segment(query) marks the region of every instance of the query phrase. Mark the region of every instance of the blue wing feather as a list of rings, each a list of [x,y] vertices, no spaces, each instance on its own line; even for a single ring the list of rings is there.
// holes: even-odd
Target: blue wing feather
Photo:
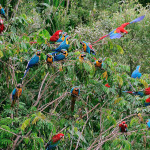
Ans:
[[[113,33],[111,34],[110,35],[110,39],[122,38],[120,37],[123,36],[119,33]]]
[[[138,22],[144,19],[145,15],[144,15],[140,17],[135,19],[136,20],[131,21],[130,24]]]
[[[17,91],[16,88],[15,88],[12,93],[12,100],[14,100],[14,97]]]
[[[57,61],[65,59],[65,55],[61,54],[57,54],[59,55],[54,56],[54,61]]]

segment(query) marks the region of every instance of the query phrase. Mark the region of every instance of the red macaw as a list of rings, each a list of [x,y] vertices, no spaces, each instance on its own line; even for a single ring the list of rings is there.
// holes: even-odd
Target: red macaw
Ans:
[[[145,107],[150,105],[150,97],[148,98],[147,98],[145,102],[144,101]]]
[[[4,31],[5,25],[4,27],[3,21],[4,20],[0,19],[0,34]]]
[[[104,85],[107,87],[110,88],[110,85],[108,83]]]
[[[50,38],[51,43],[52,42],[56,42],[59,38],[59,35],[62,34],[62,30],[60,30],[56,31]]]
[[[48,144],[46,150],[50,150],[55,149],[58,144],[63,137],[64,139],[64,134],[60,133],[58,134],[53,136],[51,140]]]
[[[120,132],[127,132],[128,130],[127,129],[127,125],[125,121],[123,121],[120,125],[119,123]],[[125,139],[127,140],[127,135],[124,134]]]
[[[122,24],[121,26],[115,29],[108,34],[102,37],[95,42],[93,43],[96,43],[106,37],[109,36],[111,40],[112,39],[121,38],[122,36],[121,32],[122,33],[127,33],[125,34],[129,33],[124,29],[127,25],[138,22],[144,19],[145,15],[144,15],[140,17],[135,19],[134,21],[133,19],[133,21]]]

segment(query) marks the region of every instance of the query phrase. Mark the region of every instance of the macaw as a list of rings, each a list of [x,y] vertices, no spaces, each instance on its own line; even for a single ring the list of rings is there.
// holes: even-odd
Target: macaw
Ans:
[[[54,150],[62,138],[64,138],[64,134],[60,133],[58,134],[53,136],[49,143],[48,144],[46,148],[46,150]]]
[[[52,53],[48,53],[46,58],[46,62],[49,64],[53,64],[54,60],[54,55],[53,57]]]
[[[104,85],[107,87],[110,88],[110,85],[108,83]]]
[[[80,53],[79,60],[83,61],[81,60],[85,60],[86,54],[82,53],[81,55]]]
[[[59,38],[59,35],[62,34],[62,30],[60,30],[56,31],[50,38],[51,43],[52,42],[56,42]]]
[[[16,88],[12,91],[12,102],[11,107],[13,107],[16,102],[16,100],[18,100],[21,95],[23,91],[22,89],[22,85],[21,84],[17,84]]]
[[[137,65],[136,70],[134,70],[131,76],[133,78],[139,78],[143,75],[139,72],[140,70],[140,66],[138,66]]]
[[[150,120],[149,118],[146,122],[149,129],[150,129]]]
[[[145,107],[150,105],[150,97],[147,99],[146,100],[144,103]]]
[[[103,61],[101,57],[100,59],[94,62],[95,67],[99,67],[101,70],[103,66],[103,62],[105,59],[104,57]]]
[[[37,64],[38,64],[39,60],[40,60],[40,56],[41,52],[39,49],[36,53],[31,59],[28,63],[23,77],[22,79],[23,81],[23,79],[26,75],[30,68],[31,68]]]
[[[65,37],[67,34],[67,32],[63,32],[62,35],[56,42],[63,42],[65,38]]]
[[[63,60],[68,56],[68,54],[67,50],[63,49],[62,49],[60,54],[54,56],[54,61],[58,61]]]
[[[75,102],[77,95],[78,97],[80,93],[80,89],[76,86],[72,88],[71,91],[71,110],[73,113],[74,109]]]
[[[120,33],[127,33],[125,34],[129,33],[124,29],[127,25],[138,22],[144,19],[145,15],[144,15],[140,17],[135,19],[134,21],[133,19],[133,21],[122,24],[121,26],[115,29],[108,34],[102,37],[95,42],[93,43],[96,43],[104,38],[109,36],[111,40],[112,39],[121,38],[123,35]]]
[[[5,27],[3,23],[3,21],[4,20],[0,19],[0,35],[2,33]]]
[[[5,13],[4,8],[3,10],[1,3],[0,6],[0,13],[7,21],[7,16],[6,18]]]
[[[61,52],[62,48],[63,49],[69,50],[68,49],[70,45],[68,43],[68,39],[72,38],[71,37],[67,35],[64,40],[58,47],[59,48],[57,48],[52,51],[56,51],[53,53]]]
[[[120,124],[119,125],[120,132],[124,132],[122,133],[129,131],[127,129],[127,125],[125,121],[124,121]],[[124,134],[125,139],[127,140],[127,135]]]
[[[145,90],[136,92],[130,91],[123,91],[123,92],[135,95],[138,95],[142,97],[146,95],[150,95],[150,87],[146,88]]]
[[[90,54],[92,53],[93,55],[97,55],[96,54],[93,48],[92,49],[92,45],[90,43],[86,43],[85,41],[79,43],[82,44],[84,52],[86,52]]]

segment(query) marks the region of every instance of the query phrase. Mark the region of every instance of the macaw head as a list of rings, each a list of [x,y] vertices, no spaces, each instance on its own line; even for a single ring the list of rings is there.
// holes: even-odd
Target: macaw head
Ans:
[[[3,20],[1,18],[0,20],[0,24],[3,24]]]
[[[54,58],[52,54],[53,53],[49,53],[47,54],[47,58],[50,58],[48,59],[47,60],[48,63],[53,63],[54,62]]]
[[[122,125],[125,126],[126,122],[124,121],[123,120]]]
[[[136,69],[139,73],[140,72],[140,65],[136,67]]]
[[[37,50],[36,55],[39,56],[41,55],[41,51],[39,50]]]
[[[2,5],[0,3],[0,9],[2,9]]]
[[[22,87],[22,84],[16,84],[18,85],[15,87],[20,88]]]
[[[60,133],[58,134],[53,136],[52,139],[53,143],[54,143],[62,139],[63,137],[64,139],[64,134]]]
[[[59,35],[62,34],[62,30],[59,30],[55,32],[55,35]]]
[[[65,55],[66,58],[68,56],[68,54],[67,50],[63,49],[60,51],[64,54],[62,55]]]
[[[85,60],[84,59],[86,56],[86,54],[82,53],[81,55],[80,53],[79,59]]]
[[[84,41],[79,43],[83,45],[82,46],[84,50],[85,53],[87,48],[87,43]]]
[[[64,40],[66,43],[67,45],[68,43],[68,39],[72,38],[71,37],[71,36],[66,35]]]
[[[102,58],[99,58],[98,62],[101,63],[102,63]]]
[[[67,36],[67,32],[63,32],[61,39],[63,41],[64,41],[66,36]]]
[[[80,94],[80,89],[76,86],[71,89],[71,94],[76,95],[76,96]]]

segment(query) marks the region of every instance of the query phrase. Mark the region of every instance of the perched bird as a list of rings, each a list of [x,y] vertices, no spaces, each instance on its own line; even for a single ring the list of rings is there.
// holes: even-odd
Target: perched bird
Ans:
[[[56,42],[59,38],[59,35],[62,34],[62,30],[60,30],[56,31],[50,38],[51,43],[52,42]]]
[[[75,86],[75,88],[74,86],[71,90],[71,110],[73,113],[74,109],[75,102],[77,95],[78,97],[80,93],[80,89],[79,88]]]
[[[4,8],[3,10],[1,3],[0,6],[0,13],[6,20],[7,18],[5,15],[5,13]]]
[[[136,92],[130,91],[122,91],[125,93],[133,94],[134,95],[138,95],[142,97],[146,95],[150,95],[150,87],[146,88],[145,90]]]
[[[86,54],[82,53],[81,55],[80,53],[79,60],[83,61],[81,60],[85,60]]]
[[[146,122],[149,129],[150,129],[150,120],[149,118]]]
[[[127,33],[125,34],[129,33],[124,29],[127,25],[138,22],[144,19],[145,15],[144,15],[140,17],[135,19],[134,21],[133,19],[133,21],[122,24],[121,26],[115,29],[108,34],[102,37],[95,42],[93,43],[96,43],[104,38],[109,36],[111,40],[112,39],[121,38],[123,35],[120,33]]]
[[[137,65],[136,70],[134,70],[131,76],[133,78],[139,78],[143,75],[139,72],[140,70],[140,66],[138,66]]]
[[[110,85],[108,83],[104,85],[107,87],[110,88]]]
[[[146,100],[144,103],[145,107],[150,105],[150,97],[147,99]]]
[[[30,68],[31,68],[37,64],[38,64],[39,60],[40,60],[40,56],[41,52],[39,49],[36,53],[31,59],[28,63],[23,77],[22,79],[23,81],[23,79],[26,75]]]
[[[4,20],[0,19],[0,34],[4,31],[5,25],[4,27],[3,21]]]
[[[20,84],[18,84],[14,90],[12,92],[12,102],[11,107],[13,107],[16,102],[16,100],[19,100],[19,98],[21,95],[23,90],[22,89],[22,85]]]
[[[66,37],[65,35],[65,38],[63,42],[58,46],[59,47],[55,49],[52,51],[56,51],[53,53],[61,52],[62,48],[63,49],[69,50],[68,49],[70,45],[68,43],[68,39],[72,38],[71,37],[67,35]]]
[[[68,56],[68,54],[67,50],[63,49],[62,49],[60,54],[54,56],[54,61],[58,61],[63,60]]]
[[[92,49],[92,45],[90,43],[86,43],[85,41],[79,43],[82,44],[84,52],[86,52],[90,54],[92,53],[93,55],[97,55],[96,54],[93,48]]]
[[[46,150],[54,150],[62,138],[64,138],[64,134],[60,133],[58,134],[53,136],[49,143],[48,144],[46,148]]]
[[[120,132],[127,132],[128,130],[127,129],[127,125],[125,121],[124,121],[120,124],[119,125]],[[127,140],[127,135],[124,134],[125,139]]]
[[[103,61],[105,60],[105,57],[102,61],[102,58],[100,58],[100,59],[94,62],[95,67],[97,67],[101,69],[102,69],[103,65]]]
[[[67,34],[67,32],[63,32],[61,36],[56,42],[63,42],[65,38],[65,37]]]
[[[46,62],[49,64],[53,64],[54,60],[54,55],[53,57],[52,53],[48,53],[46,58]]]

